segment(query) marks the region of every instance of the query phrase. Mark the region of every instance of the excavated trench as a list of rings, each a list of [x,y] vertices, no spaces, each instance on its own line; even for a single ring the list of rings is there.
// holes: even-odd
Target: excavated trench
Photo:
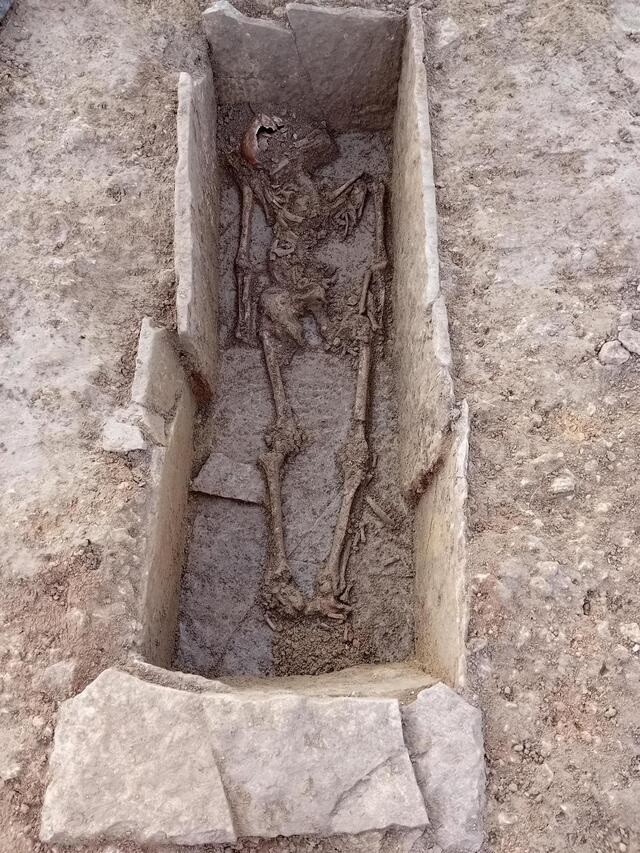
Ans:
[[[376,260],[376,191],[380,196],[381,226],[390,217],[385,199],[391,171],[391,135],[388,131],[332,134],[324,129],[330,123],[281,106],[252,104],[218,108],[218,152],[221,163],[228,163],[255,115],[276,113],[283,125],[274,133],[260,133],[262,164],[296,160],[296,166],[260,176],[288,198],[284,214],[307,221],[267,224],[263,208],[256,203],[251,214],[249,276],[256,333],[246,335],[238,326],[239,277],[236,265],[242,219],[240,181],[226,165],[221,179],[219,340],[221,349],[218,391],[198,437],[195,453],[201,474],[194,479],[189,506],[191,528],[182,586],[175,668],[207,676],[317,674],[361,663],[379,663],[412,658],[414,650],[413,601],[412,512],[401,498],[391,293],[392,263],[376,274],[365,296],[365,312],[359,313],[363,284]],[[284,544],[291,586],[304,596],[304,606],[296,610],[284,606],[268,575],[274,542],[274,516],[262,466],[275,417],[274,396],[265,363],[264,334],[271,334],[276,344],[285,394],[301,437],[298,448],[283,462],[281,477]],[[361,426],[368,447],[362,459],[355,459],[349,438],[361,425],[353,416],[362,346],[370,350],[371,370],[366,382],[368,399]],[[319,584],[331,558],[332,546],[339,552],[341,576],[334,605],[312,613]],[[359,483],[342,542],[336,527],[350,472]],[[279,276],[287,321],[299,325],[300,339],[270,307],[269,297]],[[318,303],[294,305],[316,279],[321,282]],[[318,169],[313,158],[298,157],[308,139],[321,151]],[[384,257],[392,257],[390,228],[383,228]],[[336,190],[354,180],[332,203]]]
[[[420,680],[439,676],[456,685],[463,677],[466,604],[464,585],[464,518],[467,419],[453,398],[446,308],[439,288],[435,202],[421,21],[385,12],[289,4],[285,24],[243,16],[222,0],[203,13],[213,66],[200,77],[181,76],[179,93],[176,233],[178,339],[200,402],[196,416],[175,414],[173,449],[165,451],[166,496],[156,515],[157,532],[145,592],[146,621],[141,651],[149,662],[210,678],[321,676],[364,664],[404,666]]]
[[[203,13],[213,66],[179,78],[174,246],[177,284],[175,332],[142,320],[130,404],[104,425],[103,445],[115,452],[145,452],[150,460],[148,485],[132,508],[142,533],[114,549],[110,571],[127,573],[119,587],[138,596],[123,668],[109,668],[67,704],[58,719],[39,837],[54,844],[222,845],[248,839],[306,836],[303,848],[342,850],[480,849],[484,778],[480,714],[450,688],[463,686],[466,613],[464,525],[468,426],[467,406],[454,400],[446,307],[439,286],[436,219],[421,13],[416,5],[404,16],[366,9],[287,5],[282,23],[245,17],[222,0]]]

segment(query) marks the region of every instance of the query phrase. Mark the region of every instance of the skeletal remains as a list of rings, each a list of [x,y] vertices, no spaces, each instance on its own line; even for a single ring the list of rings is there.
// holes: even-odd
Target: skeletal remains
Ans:
[[[384,236],[384,184],[363,172],[332,191],[323,190],[311,175],[337,157],[337,147],[327,131],[318,127],[302,139],[290,138],[280,118],[260,114],[247,128],[238,148],[226,158],[241,193],[241,229],[235,265],[237,288],[237,338],[251,345],[261,345],[273,395],[275,418],[265,438],[267,448],[259,460],[267,485],[268,551],[263,590],[266,607],[290,615],[310,613],[344,621],[350,611],[346,575],[350,551],[349,524],[353,503],[370,464],[367,431],[372,346],[376,331],[380,328],[384,302],[384,274],[387,264]],[[315,257],[316,251],[331,230],[338,229],[345,240],[363,216],[367,197],[373,200],[375,216],[375,255],[362,280],[358,304],[348,308],[347,326],[357,350],[358,366],[350,432],[342,455],[343,489],[330,552],[318,574],[313,598],[307,602],[290,573],[285,546],[281,485],[284,462],[302,448],[303,434],[288,399],[281,371],[296,349],[304,346],[303,319],[308,313],[314,316],[319,332],[327,338],[326,292],[338,275]],[[261,207],[272,234],[266,271],[252,264],[250,257],[252,220],[255,203]]]

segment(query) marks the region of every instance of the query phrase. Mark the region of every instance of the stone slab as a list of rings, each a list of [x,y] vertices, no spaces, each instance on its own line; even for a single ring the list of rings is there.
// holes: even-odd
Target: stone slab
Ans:
[[[56,729],[54,747],[50,762],[50,782],[44,798],[41,826],[41,839],[46,842],[75,844],[102,839],[121,839],[127,836],[139,843],[207,844],[234,841],[236,836],[218,768],[208,742],[207,725],[196,695],[151,685],[114,670],[106,670],[82,693],[62,706]]]
[[[174,252],[175,256],[177,325],[180,346],[189,366],[197,394],[205,398],[214,392],[217,369],[218,242],[218,185],[216,147],[216,96],[212,76],[210,72],[198,78],[182,72],[179,78],[177,128],[178,157],[175,180]]]
[[[50,665],[46,668],[34,678],[33,683],[34,688],[46,694],[57,701],[61,701],[68,698],[72,695],[76,669],[76,662],[70,659],[57,662]]]
[[[147,443],[142,432],[139,427],[133,424],[122,421],[118,414],[114,414],[104,424],[102,436],[102,449],[108,452],[119,453],[126,453],[137,450],[145,450],[147,447]]]
[[[397,329],[395,340],[399,365],[399,418],[402,486],[406,494],[416,499],[424,491],[429,473],[438,459],[451,423],[454,404],[450,349],[446,306],[440,292],[436,204],[430,131],[426,72],[423,61],[424,37],[420,9],[414,6],[408,13],[395,123],[391,201],[394,244],[394,294]]]
[[[413,699],[424,688],[432,685],[436,681],[414,662],[386,664],[364,664],[318,675],[299,675],[262,678],[246,676],[221,677],[220,682],[227,686],[227,690],[239,690],[259,693],[263,695],[270,693],[291,693],[310,696],[325,696],[374,697],[395,698],[405,702]]]
[[[351,834],[394,826],[415,827],[427,825],[427,816],[403,740],[398,701],[384,699],[312,698],[290,695],[251,699],[212,694],[205,703],[214,752],[219,758],[224,785],[239,835],[269,837],[311,834],[326,836],[338,833]]]
[[[260,504],[264,503],[265,493],[264,481],[256,466],[236,461],[221,453],[212,453],[199,473],[192,483],[192,491],[225,498],[251,503]]]
[[[465,677],[465,642],[468,619],[468,603],[466,579],[466,528],[467,470],[469,427],[468,405],[464,401],[460,408],[460,415],[454,425],[451,437],[445,446],[440,464],[434,470],[426,490],[416,506],[414,536],[416,657],[427,671],[455,686],[463,686]]]
[[[292,695],[252,696],[236,693],[190,692],[149,684],[127,673],[107,670],[77,697],[63,704],[58,722],[42,816],[42,840],[75,844],[102,838],[122,839],[127,835],[140,843],[206,844],[247,836],[356,834],[397,828],[422,830],[428,823],[424,802],[405,746],[399,704],[391,699],[321,698]]]
[[[434,840],[444,853],[474,853],[480,849],[484,840],[483,819],[485,804],[485,771],[481,713],[448,687],[441,683],[421,692],[415,702],[402,708],[405,738],[429,814]]]
[[[293,3],[286,6],[286,13],[291,26],[301,64],[310,83],[311,99],[317,109],[335,130],[358,129],[379,129],[391,126],[396,101],[404,30],[404,16],[382,11],[352,7],[339,8]]]
[[[640,332],[629,327],[621,329],[618,335],[618,339],[627,351],[636,354],[640,354]]]
[[[193,450],[193,425],[195,403],[189,387],[185,385],[167,434],[166,447],[154,447],[151,458],[151,484],[152,494],[148,515],[149,531],[143,572],[142,613],[143,634],[140,639],[141,650],[151,663],[170,666],[173,650],[178,611],[180,579],[183,559],[184,525]]]
[[[0,22],[12,6],[13,0],[0,0]]]
[[[184,382],[184,372],[174,348],[168,330],[154,326],[150,318],[146,317],[142,321],[139,338],[135,370],[131,395],[132,402],[160,415],[168,415],[172,413]]]
[[[224,0],[219,0],[203,13],[204,29],[211,48],[213,66],[220,103],[235,103],[249,101],[296,104],[309,99],[309,85],[303,69],[300,64],[292,31],[276,22],[245,16]]]

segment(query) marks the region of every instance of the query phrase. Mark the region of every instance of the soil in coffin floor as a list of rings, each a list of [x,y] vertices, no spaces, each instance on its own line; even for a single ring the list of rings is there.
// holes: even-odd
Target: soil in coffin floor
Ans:
[[[175,667],[207,676],[317,674],[360,663],[384,662],[411,658],[413,648],[411,517],[399,493],[397,434],[389,268],[386,275],[385,322],[376,337],[371,380],[369,446],[376,461],[373,478],[361,488],[351,516],[351,531],[363,529],[352,549],[347,572],[353,610],[347,622],[308,616],[287,618],[265,613],[261,592],[267,553],[267,512],[262,506],[193,493],[190,502],[190,539],[183,579]],[[286,393],[306,437],[302,450],[286,462],[282,484],[286,547],[293,576],[307,598],[313,594],[315,576],[329,553],[342,490],[339,456],[349,432],[357,369],[357,343],[328,334],[323,338],[310,315],[305,322],[305,346],[297,350],[283,372]],[[265,447],[264,436],[273,417],[272,395],[261,349],[240,342],[235,338],[236,288],[234,265],[240,230],[240,195],[230,173],[224,168],[221,183],[221,285],[220,312],[221,367],[219,391],[196,438],[196,472],[214,451],[238,461],[255,465]],[[370,199],[359,223],[344,241],[337,228],[323,245],[321,259],[338,268],[337,279],[326,294],[330,330],[337,327],[347,305],[359,296],[363,276],[374,255],[374,208]],[[336,136],[339,157],[312,176],[326,187],[336,187],[365,171],[389,184],[391,135],[387,133],[353,133]],[[218,133],[221,158],[236,145],[253,116],[249,107],[220,108]],[[258,206],[254,210],[251,250],[253,263],[264,268],[272,234]],[[278,107],[277,113],[299,138],[319,124]],[[393,519],[393,525],[384,524],[362,499],[367,494]],[[255,111],[273,114],[267,106]]]

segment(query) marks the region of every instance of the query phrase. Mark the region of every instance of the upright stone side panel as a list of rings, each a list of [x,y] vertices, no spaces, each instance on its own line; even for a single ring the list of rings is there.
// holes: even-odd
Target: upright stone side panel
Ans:
[[[211,71],[197,79],[186,73],[180,73],[178,88],[178,114],[177,119],[178,159],[175,184],[175,226],[174,239],[177,325],[180,345],[188,361],[197,392],[209,396],[214,390],[217,367],[218,243],[218,183],[216,153],[216,98]]]
[[[236,103],[249,101],[277,103],[295,105],[307,100],[311,103],[308,80],[300,63],[293,35],[290,30],[274,22],[245,16],[224,0],[219,0],[203,13],[204,29],[212,51],[212,60],[218,96],[222,103]]]
[[[394,300],[396,323],[396,346],[399,365],[399,396],[401,471],[403,487],[407,494],[417,497],[422,493],[429,472],[437,460],[450,425],[454,401],[446,307],[440,294],[436,208],[428,108],[426,72],[423,61],[424,39],[420,9],[414,6],[409,12],[399,88],[395,127],[391,202],[394,240]]]
[[[150,662],[167,667],[171,665],[179,602],[180,579],[183,560],[185,517],[193,449],[193,423],[195,403],[189,388],[185,386],[170,428],[166,447],[156,447],[152,453],[151,473],[152,503],[148,516],[152,527],[148,539],[143,590],[143,625],[142,652]]]
[[[391,126],[396,102],[404,31],[404,17],[393,13],[355,7],[339,8],[293,3],[286,6],[288,20],[291,25],[301,64],[304,68],[311,87],[311,96],[321,114],[335,130],[358,129],[379,129]]]
[[[465,645],[468,617],[466,581],[466,536],[465,513],[467,494],[467,466],[469,423],[468,408],[465,400],[461,406],[461,415],[454,425],[451,438],[441,461],[433,471],[427,490],[420,499],[416,508],[414,540],[416,656],[427,671],[453,685],[460,686],[465,682]]]
[[[382,11],[356,8],[335,8],[293,3],[286,7],[291,29],[275,22],[245,16],[225,0],[219,0],[203,13],[204,28],[212,50],[212,60],[218,95],[222,103],[269,102],[302,108],[308,113],[328,121],[335,130],[360,129],[378,129],[390,126],[396,101],[404,27],[403,16]]]
[[[131,400],[148,410],[164,416],[169,415],[173,410],[184,383],[184,373],[171,341],[170,333],[164,328],[154,327],[150,319],[145,316],[141,325],[136,362],[136,368],[132,385]]]

